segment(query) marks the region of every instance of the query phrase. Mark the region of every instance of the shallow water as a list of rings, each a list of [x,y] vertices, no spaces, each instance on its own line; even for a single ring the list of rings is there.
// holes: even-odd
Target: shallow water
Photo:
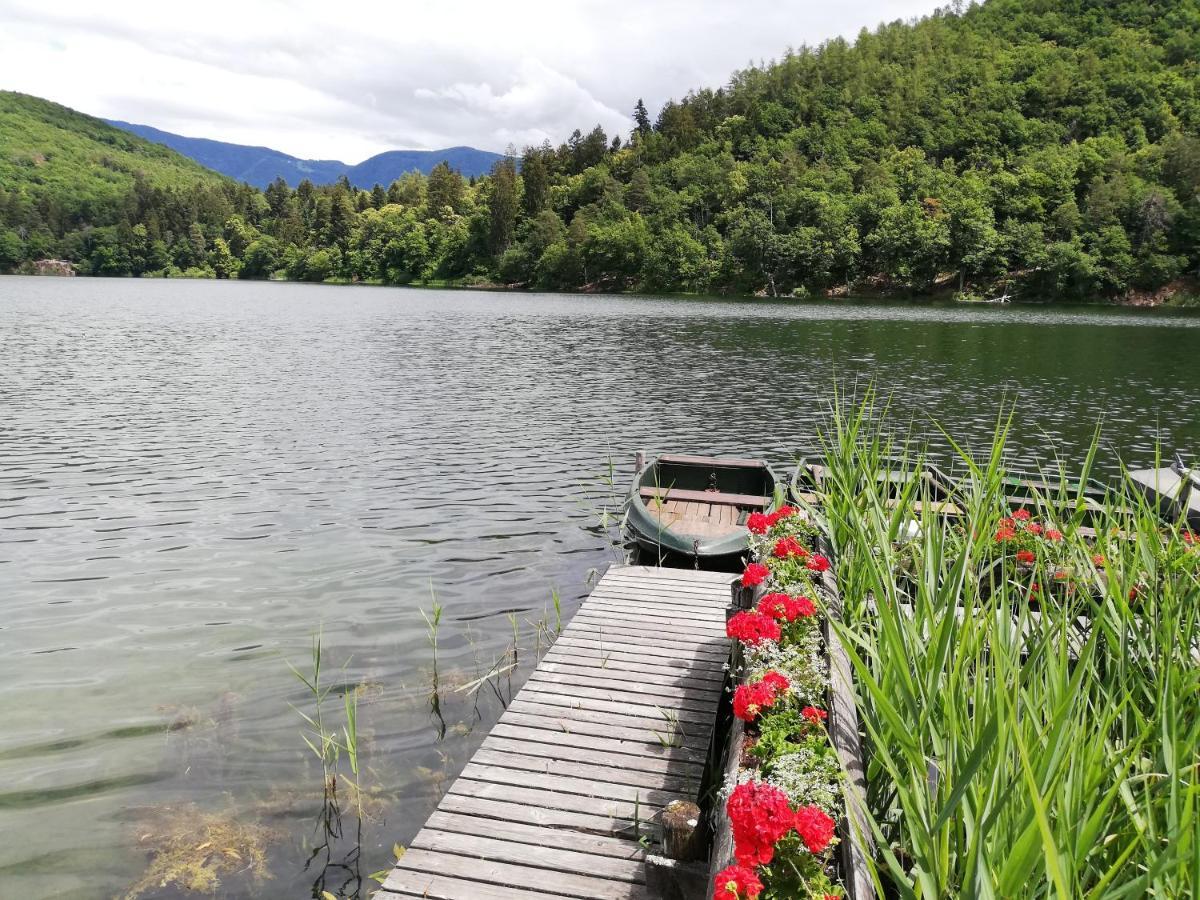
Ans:
[[[971,307],[868,302],[802,304],[449,292],[270,284],[0,278],[0,722],[0,897],[103,897],[123,894],[141,878],[163,816],[213,813],[266,827],[270,883],[234,875],[221,896],[307,896],[315,885],[337,893],[390,862],[392,843],[406,844],[502,709],[495,691],[458,692],[507,649],[516,617],[524,664],[536,656],[535,622],[549,615],[554,590],[568,615],[586,593],[589,573],[615,559],[598,520],[610,458],[623,486],[637,448],[764,455],[784,465],[809,446],[833,382],[874,381],[894,394],[896,415],[927,434],[934,416],[965,442],[986,443],[1005,398],[1019,406],[1014,459],[1075,456],[1104,416],[1105,464],[1146,462],[1156,441],[1200,451],[1200,403],[1195,392],[1200,316],[1174,312],[1071,308]],[[316,630],[322,630],[329,684],[358,685],[369,814],[360,839],[349,815],[338,839],[322,837],[320,771],[299,736],[310,701],[284,661],[304,667]],[[441,718],[430,709],[431,652],[422,615],[434,596],[446,607],[440,634]],[[340,724],[340,697],[335,693],[327,713]]]

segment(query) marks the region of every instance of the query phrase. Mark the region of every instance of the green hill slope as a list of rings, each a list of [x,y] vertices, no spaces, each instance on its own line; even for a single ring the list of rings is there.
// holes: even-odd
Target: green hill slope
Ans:
[[[55,204],[63,216],[88,215],[116,205],[129,192],[138,176],[143,178],[151,185],[162,188],[201,185],[221,186],[226,179],[175,152],[63,106],[39,98],[11,92],[0,92],[0,183],[7,192],[25,192],[34,202]]]
[[[63,242],[63,238],[87,229],[145,224],[150,207],[170,206],[166,199],[209,196],[223,206],[227,197],[235,196],[240,190],[232,181],[163,146],[145,140],[86,115],[37,97],[0,91],[0,271],[20,259],[60,253],[78,258],[79,240]],[[90,245],[105,237],[104,231],[90,239]],[[187,215],[188,222],[177,223],[185,233],[192,217]]]
[[[576,132],[562,145],[526,149],[519,170],[502,160],[489,176],[469,183],[444,166],[367,193],[344,182],[327,186],[272,184],[264,192],[224,182],[166,151],[48,103],[4,94],[0,127],[0,271],[40,255],[62,255],[92,274],[176,273],[386,282],[487,281],[540,288],[761,293],[779,295],[948,291],[1086,300],[1161,296],[1200,273],[1200,0],[990,0],[982,5],[958,3],[917,22],[885,24],[733,74],[726,86],[695,91],[652,116],[638,103],[634,133],[611,138],[599,128]]]

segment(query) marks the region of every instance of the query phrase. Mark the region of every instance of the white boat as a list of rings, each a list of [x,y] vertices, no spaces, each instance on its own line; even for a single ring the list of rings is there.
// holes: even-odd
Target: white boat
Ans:
[[[1200,473],[1185,466],[1181,455],[1177,453],[1171,466],[1130,471],[1129,476],[1133,483],[1150,498],[1157,501],[1162,512],[1174,519],[1185,518],[1189,526],[1200,530]]]

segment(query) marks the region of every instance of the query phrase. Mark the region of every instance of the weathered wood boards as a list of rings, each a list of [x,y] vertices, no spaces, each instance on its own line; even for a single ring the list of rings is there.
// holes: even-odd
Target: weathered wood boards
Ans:
[[[730,574],[619,565],[609,570],[520,691],[385,882],[379,897],[443,900],[535,900],[648,898],[643,859],[654,838],[653,817],[673,799],[695,799],[721,697],[723,668],[729,648],[724,629]]]

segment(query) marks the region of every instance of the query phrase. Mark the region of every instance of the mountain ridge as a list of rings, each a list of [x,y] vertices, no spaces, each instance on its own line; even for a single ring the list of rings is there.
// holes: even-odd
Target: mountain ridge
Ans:
[[[147,125],[106,118],[106,123],[142,138],[165,146],[215,171],[263,189],[280,176],[293,188],[306,178],[316,184],[331,184],[345,175],[354,187],[369,189],[377,183],[385,187],[405,173],[413,171],[427,174],[442,160],[467,177],[478,177],[487,173],[503,155],[463,145],[434,150],[386,150],[354,165],[337,160],[303,159],[266,146],[237,144],[208,138],[184,136]]]

